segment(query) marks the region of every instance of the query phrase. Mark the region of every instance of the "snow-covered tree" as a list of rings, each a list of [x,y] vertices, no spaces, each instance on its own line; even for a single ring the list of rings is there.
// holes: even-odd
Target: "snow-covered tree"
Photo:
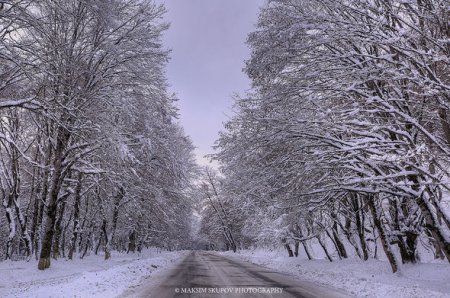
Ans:
[[[289,239],[306,242],[317,230],[330,237],[341,257],[346,254],[340,247],[339,233],[344,235],[362,259],[367,259],[371,250],[367,241],[378,237],[395,273],[400,267],[392,245],[398,245],[402,262],[415,262],[417,258],[416,246],[418,237],[425,234],[430,236],[438,255],[442,253],[449,259],[449,219],[440,202],[447,189],[449,154],[448,149],[446,103],[448,99],[448,45],[445,41],[448,33],[448,13],[444,1],[302,1],[273,0],[261,11],[257,30],[248,36],[253,55],[247,63],[246,71],[253,83],[253,93],[246,98],[238,99],[236,115],[227,125],[218,142],[219,153],[216,158],[222,163],[227,182],[237,190],[242,198],[262,208],[269,219],[261,222],[274,222],[279,229],[278,240],[287,245]],[[374,229],[370,236],[365,232],[369,227]]]
[[[130,251],[141,250],[146,244],[173,249],[189,246],[190,234],[184,230],[191,217],[192,201],[188,190],[196,173],[192,143],[178,124],[174,96],[170,95],[164,72],[165,65],[169,57],[161,42],[161,35],[169,26],[161,21],[165,8],[150,1],[133,0],[93,1],[78,0],[64,1],[1,1],[0,20],[0,61],[0,97],[0,149],[2,202],[0,244],[7,257],[35,254],[39,261],[39,269],[50,267],[50,258],[84,256],[92,251],[97,253],[103,249],[105,258],[109,259],[112,250]]]

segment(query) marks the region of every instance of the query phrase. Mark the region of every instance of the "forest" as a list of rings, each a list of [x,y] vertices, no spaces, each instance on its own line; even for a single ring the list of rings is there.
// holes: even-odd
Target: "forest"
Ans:
[[[205,171],[201,189],[203,200],[201,234],[208,246],[235,250],[256,247],[285,247],[286,254],[296,256],[304,250],[309,259],[314,258],[313,245],[321,249],[329,261],[354,257],[365,260],[382,256],[388,259],[393,272],[399,271],[402,264],[419,262],[423,251],[433,254],[433,258],[450,261],[450,222],[449,173],[450,151],[450,13],[448,0],[361,0],[271,0],[261,9],[256,30],[247,37],[252,56],[246,62],[245,72],[252,80],[252,91],[235,98],[234,115],[225,125],[216,144],[217,153],[212,156],[220,165],[220,172]]]
[[[146,0],[0,0],[0,184],[2,207],[0,211],[0,260],[39,260],[38,269],[50,268],[51,259],[83,257],[90,254],[98,254],[109,260],[112,251],[136,253],[149,246],[168,250],[197,249],[238,251],[257,247],[267,249],[281,247],[290,258],[304,253],[311,260],[318,247],[330,262],[355,257],[361,260],[386,258],[393,273],[401,271],[402,265],[418,263],[426,252],[439,261],[450,262],[450,3],[445,0],[268,0],[261,9],[255,30],[249,34],[247,42],[251,52],[243,70],[252,82],[251,90],[234,98],[233,116],[225,123],[210,157],[219,166],[200,168],[195,161],[194,145],[178,122],[177,97],[171,93],[165,71],[171,53],[163,45],[162,36],[169,27],[163,20],[165,7]]]
[[[169,93],[164,70],[169,53],[162,45],[161,36],[168,27],[161,19],[165,8],[150,1],[128,0],[6,0],[0,4],[0,181],[2,207],[0,211],[0,259],[22,260],[34,257],[39,259],[40,270],[50,267],[51,259],[80,257],[101,251],[105,259],[111,258],[111,250],[139,252],[145,246],[156,246],[170,250],[183,248],[188,243],[192,203],[188,194],[196,168],[192,143],[177,123],[176,97]]]

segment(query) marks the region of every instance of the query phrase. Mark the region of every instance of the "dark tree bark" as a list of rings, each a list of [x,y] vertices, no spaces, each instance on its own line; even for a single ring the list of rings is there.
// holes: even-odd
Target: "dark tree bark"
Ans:
[[[104,237],[105,241],[104,248],[104,252],[105,254],[104,259],[106,260],[110,259],[111,255],[110,244],[110,239],[112,239],[108,236],[107,229],[107,223],[106,219],[104,219],[102,225],[102,230]]]
[[[325,254],[327,258],[331,263],[333,260],[330,254],[327,249],[325,244],[322,240],[320,236],[317,237],[317,238],[320,245],[324,251]]]
[[[39,271],[50,267],[50,259],[55,226],[58,197],[64,177],[62,161],[63,163],[64,150],[68,143],[70,136],[70,132],[65,128],[60,126],[58,129],[57,140],[57,144],[55,150],[53,166],[54,169],[49,199],[47,211],[47,222],[45,228],[44,238],[42,244],[42,249],[40,255],[38,266]]]
[[[52,154],[52,147],[48,145],[48,150],[46,159],[46,163],[47,167],[43,170],[42,179],[42,186],[40,189],[40,194],[39,199],[37,215],[35,211],[35,217],[33,221],[33,227],[35,236],[33,242],[34,240],[35,254],[36,260],[38,260],[38,255],[41,250],[41,233],[40,229],[41,229],[44,216],[45,206],[44,202],[46,202],[48,193],[49,181],[50,167],[49,167]]]
[[[352,197],[353,209],[355,213],[355,219],[356,227],[360,241],[361,249],[363,254],[362,257],[365,262],[369,258],[367,244],[365,237],[364,216],[364,212],[362,209],[362,204],[360,204],[360,200],[357,195],[353,195]]]
[[[382,223],[380,219],[380,216],[377,210],[373,197],[369,197],[368,200],[368,204],[372,214],[374,224],[378,231],[381,242],[385,253],[391,266],[393,273],[397,272],[399,269],[399,265],[397,261],[391,246],[389,242],[388,237]]]
[[[306,254],[309,260],[312,260],[313,259],[308,247],[306,241],[302,241],[302,244]]]
[[[292,250],[289,244],[287,243],[285,244],[284,245],[287,250],[288,254],[289,257],[293,257],[294,255]]]
[[[294,249],[294,253],[295,257],[298,257],[299,255],[299,243],[300,245],[299,241],[295,241]]]
[[[80,229],[80,206],[81,200],[82,178],[82,174],[83,173],[79,172],[78,177],[77,184],[75,192],[74,211],[73,220],[73,230],[72,235],[70,241],[68,256],[68,260],[73,258],[73,254],[76,249],[76,244],[78,236]]]
[[[338,221],[336,213],[332,212],[331,215],[333,222],[332,232],[334,241],[336,243],[336,247],[340,256],[343,258],[348,258],[348,256],[345,247],[340,238],[338,232]]]
[[[63,222],[66,204],[67,197],[71,194],[69,193],[65,193],[60,200],[60,204],[57,205],[59,205],[57,219],[55,223],[55,227],[53,243],[53,259],[57,260],[60,256],[60,240],[63,228]]]
[[[2,187],[3,196],[4,195],[3,206],[5,209],[5,213],[8,225],[9,231],[8,238],[6,242],[6,246],[5,259],[10,259],[12,254],[12,243],[15,236],[16,225],[15,223],[12,202],[9,198],[9,197],[4,194],[4,191]],[[5,198],[8,197],[8,199]]]
[[[128,246],[127,253],[131,252],[134,253],[136,249],[136,231],[134,228],[131,233],[129,235],[129,241]]]
[[[433,237],[438,244],[442,249],[442,251],[449,262],[450,262],[450,244],[447,240],[441,228],[439,228],[441,224],[440,224],[436,213],[432,210],[432,206],[430,201],[426,192],[418,198],[418,204],[421,210],[424,217],[425,222],[425,226],[431,233]]]

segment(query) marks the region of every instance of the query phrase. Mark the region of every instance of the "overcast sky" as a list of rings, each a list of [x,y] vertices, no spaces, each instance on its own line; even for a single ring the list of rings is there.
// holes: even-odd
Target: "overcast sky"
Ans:
[[[179,100],[178,105],[181,115],[180,120],[186,132],[191,138],[197,148],[196,152],[198,160],[204,165],[205,161],[202,156],[213,152],[212,147],[225,121],[231,116],[232,97],[234,93],[242,94],[249,89],[250,82],[242,70],[245,61],[249,56],[250,51],[245,43],[248,33],[254,30],[258,15],[259,7],[263,5],[264,0],[159,0],[164,3],[168,11],[165,17],[166,21],[171,23],[170,29],[165,33],[164,42],[166,47],[172,50],[171,57],[167,71],[168,80],[171,85],[171,90],[176,93]]]

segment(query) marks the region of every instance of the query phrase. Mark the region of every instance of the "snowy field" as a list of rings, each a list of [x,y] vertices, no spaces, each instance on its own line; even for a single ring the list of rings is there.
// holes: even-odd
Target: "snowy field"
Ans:
[[[278,251],[246,250],[235,253],[227,252],[220,254],[237,258],[293,275],[301,279],[335,287],[357,297],[378,297],[382,298],[413,297],[450,297],[450,265],[446,263],[425,263],[414,265],[403,266],[401,274],[393,274],[387,262],[375,260],[361,261],[353,259],[341,260],[336,260],[331,263],[326,260],[308,260],[301,257],[295,258],[288,258],[285,251]]]
[[[139,254],[113,254],[112,259],[105,262],[101,256],[91,255],[82,260],[78,259],[71,261],[61,259],[57,261],[52,260],[51,268],[41,272],[37,268],[37,261],[26,262],[22,261],[10,261],[0,262],[0,297],[72,297],[116,297],[128,288],[139,285],[143,278],[149,278],[160,271],[171,267],[188,252],[159,252],[155,250],[147,250]]]

